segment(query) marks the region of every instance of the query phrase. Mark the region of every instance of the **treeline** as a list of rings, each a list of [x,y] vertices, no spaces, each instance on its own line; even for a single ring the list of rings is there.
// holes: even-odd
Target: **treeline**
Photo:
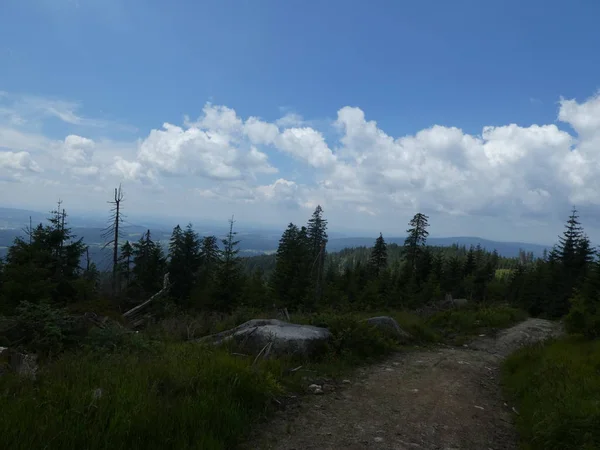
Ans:
[[[361,246],[347,248],[326,255],[326,266],[333,265],[336,269],[343,270],[355,267],[358,263],[362,265],[367,264],[371,255],[372,247]],[[275,268],[277,262],[275,253],[243,258],[242,265],[247,272],[251,273],[258,269],[262,270],[266,277],[271,275]],[[465,258],[470,251],[480,254],[484,250],[479,244],[471,248],[464,245],[455,244],[448,246],[427,246],[433,255],[441,254],[444,259],[449,259],[454,257]],[[533,252],[520,251],[519,257],[505,257],[498,255],[497,251],[493,250],[493,254],[497,255],[497,268],[510,271],[522,265],[532,264],[536,259]],[[405,260],[405,247],[395,243],[387,244],[388,264],[393,271],[399,269]]]
[[[537,260],[530,254],[522,253],[519,258],[505,258],[479,247],[427,247],[429,222],[427,216],[418,212],[410,222],[404,246],[387,245],[382,234],[376,239],[372,248],[347,249],[331,255],[327,254],[327,221],[319,205],[305,225],[289,224],[283,233],[275,255],[241,260],[233,217],[221,247],[216,236],[200,237],[189,223],[184,229],[178,225],[173,229],[167,252],[153,240],[150,229],[136,242],[118,240],[119,215],[114,216],[114,239],[110,243],[115,249],[111,284],[101,283],[101,275],[86,255],[87,249],[82,240],[71,234],[66,213],[59,205],[46,223],[29,230],[10,247],[5,262],[0,265],[0,295],[2,312],[12,314],[23,303],[42,303],[63,306],[100,297],[107,298],[122,309],[145,300],[163,287],[164,274],[169,274],[169,299],[176,307],[187,310],[229,312],[241,307],[260,309],[280,308],[306,312],[324,309],[345,309],[418,308],[451,294],[455,298],[466,298],[473,303],[509,302],[537,316],[560,317],[569,314],[570,323],[589,334],[598,328],[596,307],[600,293],[600,266],[575,210],[566,223],[565,231],[552,251]],[[250,261],[256,261],[255,267],[248,271]]]

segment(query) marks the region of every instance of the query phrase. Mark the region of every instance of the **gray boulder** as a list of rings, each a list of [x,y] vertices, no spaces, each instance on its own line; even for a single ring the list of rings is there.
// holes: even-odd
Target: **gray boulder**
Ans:
[[[459,298],[461,299],[454,299],[453,302],[453,306],[457,308],[459,308],[467,306],[469,302],[468,301],[468,300],[464,298]]]
[[[320,351],[331,337],[331,333],[327,329],[313,326],[295,324],[273,319],[253,319],[235,328],[219,333],[201,338],[197,342],[219,345],[227,343],[232,343],[239,347],[241,351],[257,354],[267,347],[269,354],[277,355],[292,354],[304,356],[310,356]]]
[[[369,323],[375,326],[385,332],[398,339],[402,341],[406,341],[411,339],[411,335],[402,329],[399,325],[396,320],[391,317],[387,316],[379,316],[377,317],[373,317],[365,320],[365,322]]]

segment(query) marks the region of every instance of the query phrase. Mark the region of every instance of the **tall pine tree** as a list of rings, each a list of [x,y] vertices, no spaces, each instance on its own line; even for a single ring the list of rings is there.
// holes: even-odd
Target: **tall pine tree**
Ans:
[[[178,224],[174,229],[170,240],[169,249],[169,259],[168,268],[170,276],[171,288],[170,293],[179,305],[188,305],[200,265],[200,241],[191,224],[188,224],[184,232]]]
[[[322,293],[322,286],[324,269],[324,265],[326,253],[326,246],[328,238],[327,231],[327,220],[323,218],[323,210],[319,204],[308,221],[307,232],[307,236],[312,255],[313,261],[311,268],[312,277],[314,289],[314,294],[313,301],[307,306],[312,307],[320,301]]]
[[[222,240],[224,248],[222,252],[222,257],[220,266],[217,277],[217,284],[213,304],[214,308],[220,311],[231,311],[237,304],[241,297],[243,282],[242,275],[242,269],[240,263],[239,251],[238,247],[239,241],[234,238],[238,234],[233,230],[234,222],[233,216],[229,221],[229,231],[225,239]]]
[[[593,250],[587,237],[579,221],[577,210],[573,209],[565,225],[565,229],[562,236],[559,236],[559,242],[550,253],[549,260],[552,266],[559,269],[553,282],[557,284],[555,294],[545,309],[548,314],[553,317],[560,317],[568,312],[570,305],[569,300],[576,288],[583,282],[589,265],[593,257]]]
[[[280,239],[276,255],[276,265],[271,280],[272,287],[281,305],[290,308],[296,308],[301,304],[305,302],[309,286],[308,269],[312,261],[311,245],[308,239],[306,227],[299,228],[291,222]]]
[[[380,235],[376,240],[370,256],[369,263],[370,268],[376,276],[379,276],[382,270],[384,270],[387,266],[387,246],[381,232]]]
[[[22,301],[36,303],[42,301],[49,301],[56,304],[63,304],[75,301],[80,290],[77,284],[83,272],[80,266],[81,259],[86,250],[81,238],[77,239],[68,226],[64,209],[60,209],[60,201],[58,208],[52,212],[46,226],[40,224],[32,229],[27,229],[27,239],[18,237],[8,251],[4,273],[5,280],[3,288],[5,301],[9,309],[14,307]]]
[[[124,286],[123,287],[127,290],[130,284],[131,276],[131,269],[133,261],[133,248],[128,239],[123,244],[120,249],[119,264],[119,269]]]
[[[161,246],[152,240],[150,230],[147,230],[139,241],[133,244],[133,262],[134,266],[132,271],[134,292],[140,299],[153,294],[161,289],[163,284],[163,279],[166,269],[166,260]]]
[[[429,225],[427,216],[421,213],[417,213],[409,223],[410,228],[406,231],[408,235],[404,244],[406,250],[407,260],[411,268],[415,271],[416,267],[417,261],[423,249],[426,245],[427,238],[429,234],[427,230]]]

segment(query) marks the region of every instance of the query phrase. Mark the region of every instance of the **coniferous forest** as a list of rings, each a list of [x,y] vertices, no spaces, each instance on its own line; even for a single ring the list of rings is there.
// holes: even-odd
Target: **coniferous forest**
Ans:
[[[402,231],[407,235],[404,245],[388,245],[382,233],[374,233],[373,246],[327,253],[328,223],[325,212],[319,205],[303,225],[291,223],[282,232],[276,254],[247,258],[239,257],[236,223],[232,216],[226,236],[199,236],[192,224],[176,225],[167,246],[155,241],[149,229],[135,242],[123,240],[119,233],[122,194],[118,189],[106,234],[106,246],[114,252],[110,270],[101,273],[90,259],[83,236],[73,236],[66,211],[59,204],[45,223],[26,228],[0,263],[0,346],[38,355],[40,377],[31,381],[0,375],[4,393],[0,397],[0,434],[15,448],[36,448],[43,442],[53,442],[51,448],[106,448],[88,443],[99,435],[107,436],[109,448],[160,448],[168,442],[179,448],[232,448],[256,418],[266,413],[265,405],[299,382],[290,371],[290,361],[245,359],[224,349],[208,349],[193,342],[201,336],[228,329],[250,319],[268,317],[329,327],[334,337],[326,358],[304,363],[327,374],[376,359],[398,349],[398,345],[363,323],[360,319],[382,313],[393,316],[422,345],[445,341],[458,343],[486,328],[505,328],[527,315],[563,321],[568,331],[584,340],[577,348],[600,336],[600,262],[575,209],[570,213],[553,249],[539,258],[523,252],[518,258],[503,258],[494,249],[427,246],[428,233],[436,227],[425,214],[417,212]],[[509,361],[507,383],[516,398],[532,386],[516,386],[516,380],[535,379],[537,372],[522,378],[520,370],[532,370],[531,353]],[[110,385],[117,395],[96,413],[89,410],[89,390]],[[568,420],[582,405],[575,402],[555,420]],[[451,308],[447,299],[463,299],[464,309]],[[525,419],[540,414],[534,408],[522,420],[529,429],[536,428]],[[132,404],[148,412],[130,417]],[[127,315],[152,301],[141,316]],[[43,424],[38,433],[27,434],[32,423]],[[595,398],[587,393],[570,395],[572,399]],[[157,407],[167,398],[169,407],[163,411]],[[550,399],[552,386],[539,397]],[[64,428],[71,430],[61,435],[51,431]],[[569,385],[580,384],[575,374]],[[190,403],[199,394],[204,400]]]
[[[426,215],[418,212],[410,221],[404,246],[387,245],[383,234],[373,239],[373,248],[354,248],[331,254],[327,252],[327,220],[324,212],[319,205],[305,224],[289,224],[282,234],[276,254],[246,258],[239,258],[234,218],[230,219],[230,232],[222,239],[222,247],[215,236],[200,237],[190,224],[174,227],[167,249],[153,239],[151,229],[144,233],[137,242],[116,240],[113,268],[109,273],[101,273],[87,257],[83,237],[71,235],[65,210],[53,210],[47,222],[25,230],[25,235],[16,239],[1,267],[0,289],[1,311],[10,316],[25,305],[37,304],[49,307],[63,307],[99,299],[119,311],[142,302],[162,288],[164,275],[169,273],[169,290],[166,302],[183,311],[230,313],[240,308],[263,310],[271,308],[308,313],[328,309],[345,310],[419,309],[441,300],[448,294],[481,305],[505,303],[527,311],[530,315],[551,318],[569,317],[569,323],[590,335],[597,334],[596,305],[600,287],[600,264],[580,222],[577,211],[573,210],[554,248],[540,259],[524,253],[517,258],[503,258],[496,251],[475,247],[431,247],[427,245],[430,224]]]

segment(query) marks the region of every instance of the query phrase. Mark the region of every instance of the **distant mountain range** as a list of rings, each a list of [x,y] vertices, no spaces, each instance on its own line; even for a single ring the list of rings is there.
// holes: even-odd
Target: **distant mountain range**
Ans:
[[[494,241],[476,237],[430,237],[427,243],[437,246],[464,245],[468,247],[479,245],[490,251],[496,249],[501,256],[514,257],[519,256],[519,251],[532,252],[536,256],[540,256],[551,246],[519,242],[508,242]],[[109,267],[110,253],[108,249],[103,250],[104,240],[101,236],[105,221],[98,217],[70,216],[69,223],[75,236],[83,237],[85,242],[90,246],[91,259],[101,268]],[[7,249],[17,236],[22,236],[24,227],[28,226],[30,215],[33,225],[46,221],[48,213],[8,208],[0,208],[0,257],[5,256]],[[278,242],[283,231],[237,226],[240,252],[241,256],[252,256],[272,253],[277,250]],[[147,229],[151,230],[153,238],[166,245],[171,235],[171,229],[162,223],[148,220],[140,224],[127,224],[122,228],[123,238],[132,241],[138,240]],[[376,237],[349,237],[331,231],[327,247],[330,253],[353,247],[371,247]],[[229,231],[226,225],[218,225],[212,222],[194,224],[197,232],[202,236],[215,235],[221,238]],[[387,243],[404,244],[404,237],[385,237]]]

